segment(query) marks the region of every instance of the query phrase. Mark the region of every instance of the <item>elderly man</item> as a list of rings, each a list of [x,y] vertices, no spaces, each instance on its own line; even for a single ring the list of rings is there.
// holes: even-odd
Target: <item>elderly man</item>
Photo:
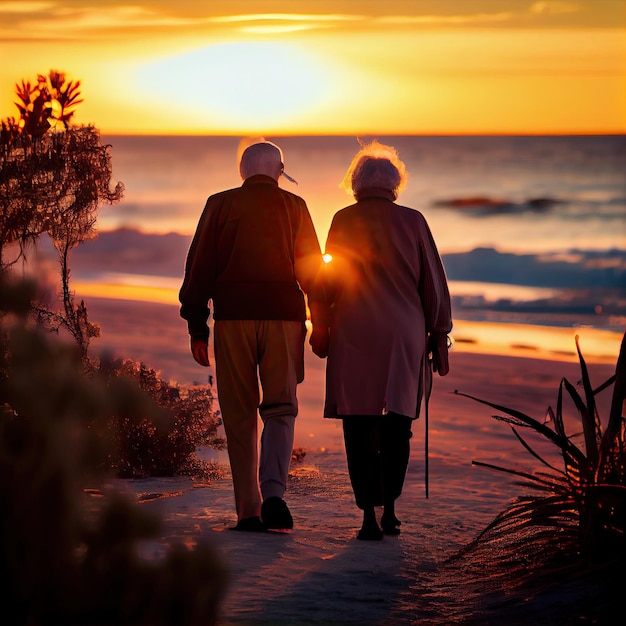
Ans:
[[[249,146],[241,156],[239,169],[243,185],[208,197],[187,257],[184,281],[180,291],[181,315],[188,323],[193,357],[200,365],[208,366],[209,303],[212,299],[217,388],[229,453],[237,515],[235,530],[254,531],[293,528],[293,518],[283,498],[293,449],[294,426],[298,408],[296,390],[304,375],[304,348],[306,311],[305,292],[315,324],[316,301],[314,287],[322,261],[320,246],[306,203],[302,198],[279,187],[278,180],[284,173],[282,150],[273,143],[263,140]],[[263,423],[259,459],[258,440],[258,413]]]

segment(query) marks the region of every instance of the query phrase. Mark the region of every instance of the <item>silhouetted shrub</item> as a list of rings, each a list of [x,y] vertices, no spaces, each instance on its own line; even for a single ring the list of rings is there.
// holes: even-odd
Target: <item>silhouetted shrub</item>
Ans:
[[[61,288],[60,303],[41,302],[35,309],[39,322],[52,330],[68,332],[81,351],[82,358],[86,359],[90,341],[99,335],[99,326],[90,322],[85,302],[75,302],[74,292],[70,288],[70,254],[75,247],[96,235],[95,226],[99,206],[119,202],[123,195],[123,185],[119,182],[113,186],[110,146],[101,143],[99,131],[93,126],[77,126],[70,123],[80,99],[80,81],[67,81],[64,73],[52,70],[47,75],[39,74],[36,82],[24,81],[16,85],[17,105],[20,117],[0,120],[0,271],[12,266],[20,258],[24,258],[27,244],[36,244],[43,233],[48,234],[58,255]],[[5,252],[12,246],[20,249],[16,258],[5,258]]]
[[[107,486],[112,472],[104,472],[115,441],[108,424],[124,415],[139,415],[156,424],[167,414],[128,376],[105,376],[101,371],[86,375],[78,349],[50,339],[50,335],[29,331],[11,303],[25,300],[18,288],[7,289],[0,275],[0,310],[0,325],[0,553],[0,601],[3,623],[14,625],[79,624],[203,625],[215,624],[226,583],[225,571],[210,546],[202,544],[191,550],[182,545],[170,546],[162,560],[141,558],[141,541],[159,537],[159,520]]]
[[[220,448],[226,444],[217,435],[218,417],[212,408],[213,393],[210,385],[180,386],[163,380],[157,371],[141,363],[128,359],[110,362],[100,361],[100,372],[105,374],[109,381],[120,380],[132,380],[155,401],[162,411],[148,414],[135,410],[122,412],[110,423],[111,435],[115,443],[113,449],[116,455],[110,458],[110,463],[120,478],[160,476],[191,475],[202,478],[215,478],[222,474],[217,464],[201,460],[197,454],[198,447],[205,446]]]

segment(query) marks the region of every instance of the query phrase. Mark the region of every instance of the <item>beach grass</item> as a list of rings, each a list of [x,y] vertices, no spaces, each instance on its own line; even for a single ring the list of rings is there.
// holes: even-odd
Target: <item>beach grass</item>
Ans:
[[[548,407],[546,421],[542,422],[520,411],[457,391],[458,395],[477,401],[499,412],[493,418],[509,425],[514,436],[542,469],[532,472],[476,461],[474,465],[494,470],[516,478],[516,484],[525,490],[480,533],[478,537],[451,559],[456,572],[463,561],[462,571],[473,576],[477,594],[487,598],[492,592],[524,588],[527,597],[542,596],[547,603],[551,589],[557,589],[562,600],[564,589],[568,589],[573,603],[567,611],[569,617],[577,610],[579,619],[604,619],[610,616],[615,605],[616,581],[623,579],[623,560],[626,555],[626,456],[623,408],[626,397],[626,337],[625,333],[617,362],[615,374],[597,387],[592,386],[587,366],[576,337],[581,374],[580,382],[576,386],[563,377],[559,386],[555,408]],[[562,461],[562,468],[548,460],[521,430],[529,429],[557,449]],[[603,421],[598,414],[595,396],[612,386],[613,391],[609,415]],[[581,431],[567,432],[565,401],[568,397],[578,414]],[[506,603],[503,599],[498,608],[501,614]],[[541,619],[538,608],[533,618]],[[575,442],[582,437],[582,445]]]

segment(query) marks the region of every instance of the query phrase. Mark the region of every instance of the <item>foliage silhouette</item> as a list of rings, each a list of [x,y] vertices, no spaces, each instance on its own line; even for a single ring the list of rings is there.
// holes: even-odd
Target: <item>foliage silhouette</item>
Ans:
[[[572,555],[579,554],[589,563],[609,561],[626,556],[626,470],[625,419],[622,413],[626,396],[626,333],[623,338],[615,374],[597,388],[593,389],[586,364],[576,336],[576,344],[581,370],[582,396],[573,384],[564,377],[560,382],[555,410],[548,406],[550,426],[523,413],[464,393],[456,393],[491,407],[506,414],[492,416],[510,425],[513,433],[525,449],[547,469],[541,472],[531,473],[474,461],[474,464],[510,474],[519,478],[518,484],[537,493],[519,497],[480,534],[475,542],[496,541],[504,535],[532,530],[534,538],[555,550]],[[519,428],[529,428],[557,448],[564,466],[560,469],[545,459],[519,432]],[[576,443],[577,434],[570,435],[565,428],[564,395],[569,396],[580,417],[584,447]],[[604,429],[598,413],[595,396],[614,384],[610,413]]]
[[[217,417],[212,410],[212,390],[208,387],[181,388],[161,380],[156,372],[129,359],[116,363],[101,363],[89,354],[90,341],[101,333],[98,325],[90,321],[85,301],[76,302],[71,286],[70,254],[75,247],[96,235],[95,226],[100,204],[119,202],[123,193],[121,182],[111,189],[112,172],[110,146],[101,144],[98,131],[93,126],[77,126],[70,124],[76,107],[80,102],[80,81],[67,81],[63,73],[51,69],[49,76],[39,75],[35,84],[23,80],[16,88],[20,118],[3,121],[0,133],[0,201],[3,205],[0,220],[0,273],[5,273],[18,259],[25,258],[29,244],[36,245],[42,235],[50,236],[58,257],[62,299],[58,305],[42,296],[33,310],[38,326],[57,332],[66,331],[75,343],[87,372],[134,378],[164,410],[159,422],[154,423],[141,414],[127,415],[111,422],[110,429],[116,443],[116,456],[106,460],[120,476],[169,475],[193,473],[198,476],[214,477],[219,469],[199,459],[196,453],[197,446],[209,444],[218,447],[221,442],[216,438]],[[12,261],[3,255],[3,251],[12,244],[18,248],[18,254]]]
[[[90,624],[195,625],[210,626],[216,622],[227,581],[224,568],[209,544],[199,544],[192,551],[183,545],[168,546],[162,559],[141,558],[141,541],[159,538],[159,520],[108,486],[112,473],[104,471],[114,442],[109,425],[121,415],[140,414],[158,423],[164,411],[129,377],[86,374],[76,348],[28,326],[26,319],[27,302],[34,289],[20,284],[10,284],[0,276],[0,504],[0,575],[3,581],[0,592],[4,621],[13,625],[61,624],[86,626]]]
[[[109,425],[116,455],[108,460],[110,466],[114,468],[117,476],[123,478],[188,475],[207,480],[219,478],[224,473],[217,463],[200,460],[197,449],[204,446],[219,449],[225,447],[225,441],[217,436],[218,417],[212,409],[213,395],[212,387],[208,385],[183,387],[164,381],[156,370],[129,359],[120,359],[113,361],[102,359],[98,371],[109,380],[126,379],[134,381],[140,389],[146,392],[163,411],[158,415],[134,411],[120,413]]]
[[[70,252],[87,239],[94,237],[97,212],[101,204],[118,202],[123,196],[123,186],[120,182],[111,188],[112,173],[110,147],[101,143],[98,130],[92,126],[72,126],[70,121],[80,100],[79,82],[67,81],[63,73],[51,69],[49,76],[39,75],[36,85],[24,80],[16,88],[20,119],[9,118],[0,124],[0,272],[25,256],[28,245],[35,243],[46,233],[51,239],[58,255],[62,297],[60,310],[43,303],[37,308],[40,322],[57,331],[63,327],[76,342],[85,361],[90,340],[100,334],[97,325],[90,323],[84,301],[76,304],[70,286]],[[14,259],[7,256],[7,247],[16,244],[19,252]]]

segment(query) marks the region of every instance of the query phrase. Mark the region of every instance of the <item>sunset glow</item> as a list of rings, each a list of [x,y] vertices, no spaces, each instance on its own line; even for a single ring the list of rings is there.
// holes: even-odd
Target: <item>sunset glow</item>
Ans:
[[[596,363],[614,363],[619,350],[622,337],[620,333],[586,327],[576,328],[541,327],[536,325],[514,324],[499,324],[461,320],[455,320],[455,327],[452,334],[455,341],[452,351],[488,354],[506,354],[510,356],[525,357],[535,359],[559,360],[577,362],[575,339],[577,335],[586,360]]]
[[[75,288],[80,297],[89,298],[109,298],[117,300],[138,301],[177,305],[178,303],[178,289],[171,287],[163,287],[140,285],[132,285],[121,282],[119,283],[104,283],[84,282],[76,281]]]
[[[591,363],[613,363],[621,342],[621,334],[614,332],[587,327],[575,328],[567,328],[543,327],[534,325],[495,323],[461,320],[456,319],[452,335],[454,343],[453,352],[468,352],[480,354],[499,354],[545,360],[556,360],[577,362],[575,347],[575,335],[579,336],[585,357]],[[167,286],[145,285],[150,282],[143,277],[135,282],[126,279],[104,283],[75,281],[76,294],[81,298],[109,298],[128,302],[128,310],[132,312],[133,302],[148,302],[178,306],[178,286]],[[310,322],[306,325],[310,329]]]
[[[330,68],[324,69],[313,56],[287,45],[264,42],[240,42],[213,45],[182,54],[150,62],[136,69],[135,89],[139,100],[160,101],[172,111],[181,106],[181,94],[185,94],[183,106],[187,121],[202,126],[217,123],[225,127],[233,126],[252,131],[256,128],[272,127],[296,123],[322,103],[331,91]],[[168,82],[168,92],[163,99],[163,82]]]
[[[107,134],[240,134],[591,133],[623,133],[626,129],[626,7],[620,0],[543,1],[507,0],[495,3],[486,0],[365,3],[338,1],[255,2],[242,0],[217,6],[213,3],[140,1],[130,4],[97,0],[29,0],[0,2],[0,117],[15,115],[14,85],[22,79],[34,80],[37,74],[57,69],[82,82],[83,102],[76,121],[94,124]]]

